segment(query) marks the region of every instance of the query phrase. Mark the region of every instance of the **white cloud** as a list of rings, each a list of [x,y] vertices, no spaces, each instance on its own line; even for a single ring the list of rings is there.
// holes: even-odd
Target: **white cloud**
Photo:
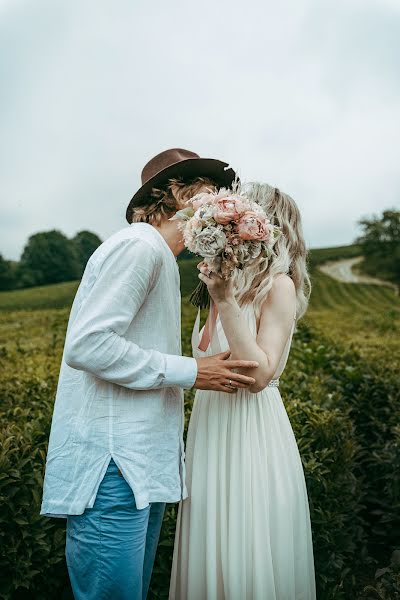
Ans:
[[[279,4],[260,0],[211,2],[194,5],[176,0],[167,3],[157,0],[150,5],[121,0],[111,4],[103,0],[63,3],[18,0],[0,3],[0,71],[2,75],[0,172],[2,208],[0,252],[11,258],[17,258],[29,233],[56,227],[71,235],[86,227],[105,237],[124,225],[125,205],[138,186],[142,165],[154,154],[167,147],[182,146],[229,161],[245,178],[269,181],[293,195],[302,209],[307,240],[312,246],[351,242],[355,236],[358,217],[399,203],[399,179],[396,162],[400,124],[398,64],[399,55],[400,12],[395,1],[348,1],[287,0]]]

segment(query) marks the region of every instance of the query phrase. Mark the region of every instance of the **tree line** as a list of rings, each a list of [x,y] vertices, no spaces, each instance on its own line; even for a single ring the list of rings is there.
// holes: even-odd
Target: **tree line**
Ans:
[[[393,209],[383,211],[382,216],[377,216],[360,220],[360,224],[362,229],[362,234],[357,241],[361,246],[364,259],[362,266],[362,270],[367,274],[389,280],[396,284],[400,285],[400,211]]]
[[[79,279],[82,275],[88,260],[91,255],[102,242],[97,235],[89,231],[81,231],[69,240],[62,232],[55,230],[36,233],[29,237],[28,241],[24,248],[21,258],[19,262],[6,260],[0,254],[0,290],[8,290],[64,282]]]
[[[7,290],[62,282],[79,279],[82,275],[88,259],[101,243],[101,239],[95,234],[89,231],[82,231],[76,234],[72,239],[68,239],[62,232],[55,230],[37,233],[29,237],[19,262],[5,260],[0,253],[0,290]],[[371,275],[387,279],[400,285],[400,210],[391,209],[383,211],[382,215],[363,219],[358,222],[363,232],[357,241],[360,245],[364,260],[362,264],[362,270]],[[193,256],[186,250],[180,255],[180,259],[187,259]]]

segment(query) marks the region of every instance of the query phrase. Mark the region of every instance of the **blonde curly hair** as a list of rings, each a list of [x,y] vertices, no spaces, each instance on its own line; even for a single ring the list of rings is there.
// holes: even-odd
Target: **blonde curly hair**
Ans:
[[[179,210],[184,207],[188,200],[206,188],[215,191],[217,186],[211,179],[204,177],[198,177],[188,182],[181,179],[169,179],[167,186],[163,189],[153,188],[151,195],[152,202],[147,205],[139,207],[134,207],[132,215],[131,223],[145,222],[155,226],[160,226],[163,221],[173,216]]]

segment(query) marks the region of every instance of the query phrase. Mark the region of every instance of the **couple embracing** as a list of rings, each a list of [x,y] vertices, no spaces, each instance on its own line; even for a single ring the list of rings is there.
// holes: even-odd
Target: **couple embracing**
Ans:
[[[208,347],[199,349],[198,320],[193,335],[193,357],[181,356],[180,285],[176,258],[184,248],[179,220],[170,219],[200,192],[232,186],[236,174],[222,161],[202,158],[184,149],[170,149],[154,157],[142,170],[142,186],[131,199],[126,215],[129,225],[106,240],[90,258],[74,301],[68,325],[49,442],[41,515],[67,518],[66,560],[75,600],[143,600],[147,596],[166,502],[180,502],[170,585],[170,600],[315,600],[313,552],[307,492],[297,444],[279,392],[279,379],[286,365],[296,321],[306,311],[308,280],[299,211],[289,196],[265,184],[252,184],[249,189],[250,200],[258,203],[282,232],[268,260],[255,258],[250,267],[226,280],[199,263],[199,277],[206,285],[218,314]],[[189,427],[185,457],[183,437],[183,389],[197,389]]]

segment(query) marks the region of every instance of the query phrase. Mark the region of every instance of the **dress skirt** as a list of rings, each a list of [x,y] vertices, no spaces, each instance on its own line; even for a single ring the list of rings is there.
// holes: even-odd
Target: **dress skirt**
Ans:
[[[312,538],[307,492],[301,460],[295,438],[278,387],[268,387],[255,395],[244,389],[232,395],[221,392],[197,391],[188,433],[186,460],[189,498],[180,503],[178,516],[170,590],[170,600],[315,600],[315,583]]]

